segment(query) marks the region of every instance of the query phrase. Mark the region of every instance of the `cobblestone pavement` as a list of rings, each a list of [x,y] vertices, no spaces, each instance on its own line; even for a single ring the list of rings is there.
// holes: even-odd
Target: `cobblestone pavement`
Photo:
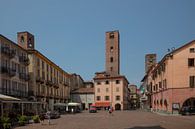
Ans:
[[[116,111],[112,114],[114,115],[109,115],[108,112],[104,111],[100,111],[97,113],[91,113],[85,112],[77,114],[70,115],[62,115],[61,118],[57,119],[51,121],[51,125],[48,125],[47,121],[44,121],[44,123],[42,126],[40,123],[36,124],[30,124],[26,126],[22,127],[18,127],[14,129],[195,129],[195,116],[175,116],[161,115],[153,113],[141,111]]]

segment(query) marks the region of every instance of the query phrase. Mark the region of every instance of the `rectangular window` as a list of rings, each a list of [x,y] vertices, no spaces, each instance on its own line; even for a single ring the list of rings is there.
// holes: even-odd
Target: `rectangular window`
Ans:
[[[40,66],[40,61],[38,57],[37,60],[37,66]]]
[[[116,87],[116,92],[119,92],[119,87]]]
[[[156,84],[156,91],[158,91],[158,84]]]
[[[101,97],[100,96],[96,96],[96,100],[99,101],[101,100]]]
[[[164,83],[164,89],[167,89],[167,80],[165,78]]]
[[[162,87],[162,82],[159,82],[159,89],[163,88]]]
[[[100,88],[98,88],[97,90],[98,94],[100,92]]]
[[[97,82],[97,85],[101,85],[101,82]]]
[[[116,84],[120,84],[120,80],[116,80]]]
[[[154,85],[153,87],[153,91],[155,91],[156,90]]]
[[[195,86],[195,76],[190,76],[190,88],[194,88]]]
[[[188,61],[188,66],[193,67],[194,65],[194,58],[189,58]]]
[[[195,53],[195,48],[190,48],[190,53]]]
[[[109,83],[108,79],[105,83],[105,84],[109,84]]]
[[[105,101],[109,101],[109,96],[105,96]]]
[[[106,92],[109,92],[109,88],[106,88]]]
[[[113,57],[111,57],[110,60],[111,64],[113,61]]]
[[[116,96],[116,101],[120,101],[120,96]]]

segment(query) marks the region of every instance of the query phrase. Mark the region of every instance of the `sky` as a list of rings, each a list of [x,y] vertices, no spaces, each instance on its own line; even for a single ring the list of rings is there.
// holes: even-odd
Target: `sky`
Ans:
[[[145,73],[145,54],[156,53],[159,62],[168,51],[166,50],[172,48],[177,48],[195,39],[195,0],[33,0],[29,1],[25,0],[0,0],[0,33],[15,42],[17,41],[17,32],[26,31],[32,33],[35,37],[35,41],[36,49],[53,61],[68,73],[76,73],[82,76],[85,81],[92,80],[96,72],[100,72],[105,70],[105,32],[115,30],[119,30],[120,34],[120,68],[121,74],[126,76],[130,84],[135,84],[139,86]]]

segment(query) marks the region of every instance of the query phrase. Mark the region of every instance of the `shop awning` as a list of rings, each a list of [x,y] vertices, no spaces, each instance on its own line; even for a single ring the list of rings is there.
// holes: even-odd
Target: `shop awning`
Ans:
[[[22,100],[14,97],[13,97],[1,94],[0,95],[0,101],[19,101]]]
[[[110,102],[96,102],[95,105],[97,107],[106,107],[110,106]]]

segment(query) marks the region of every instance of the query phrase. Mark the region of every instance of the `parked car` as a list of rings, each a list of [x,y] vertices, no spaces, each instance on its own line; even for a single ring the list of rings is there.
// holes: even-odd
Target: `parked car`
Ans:
[[[195,107],[186,106],[182,107],[182,109],[180,110],[180,114],[185,115],[190,115],[195,114]]]
[[[56,111],[51,111],[50,113],[46,113],[45,115],[45,119],[48,119],[49,116],[47,115],[50,115],[50,119],[55,119],[60,118],[60,113]]]
[[[96,106],[95,105],[91,105],[89,109],[89,112],[92,113],[96,113],[97,111]]]

